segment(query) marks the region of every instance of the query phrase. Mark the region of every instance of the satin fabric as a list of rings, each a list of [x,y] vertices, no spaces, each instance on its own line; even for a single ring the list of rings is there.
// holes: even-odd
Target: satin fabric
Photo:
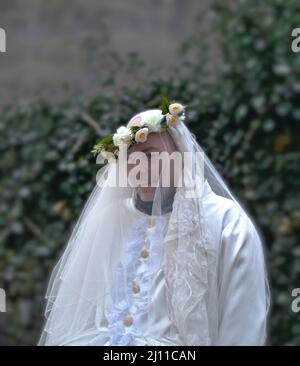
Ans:
[[[264,278],[260,275],[264,270],[264,256],[261,241],[248,217],[230,200],[216,195],[206,181],[204,186],[203,205],[209,228],[218,251],[218,302],[217,331],[212,340],[212,345],[263,345],[266,340],[266,332],[267,314],[265,302],[265,285]],[[130,345],[167,346],[185,346],[181,340],[178,331],[168,316],[166,297],[165,279],[163,269],[159,268],[154,277],[149,294],[150,301],[145,314],[133,316],[133,323],[138,325],[136,335]],[[109,325],[107,321],[96,332],[82,334],[79,338],[71,340],[66,345],[88,345],[93,346],[112,345],[110,333],[108,329]],[[151,227],[151,222],[154,218],[138,210],[134,205],[133,199],[125,199],[120,209],[123,214],[131,218],[132,223],[142,219]],[[135,274],[140,280],[147,269],[147,261],[140,261]],[[162,242],[155,242],[154,247],[162,254],[164,249]],[[169,213],[162,215],[166,224],[169,217]],[[130,325],[126,331],[130,331]]]

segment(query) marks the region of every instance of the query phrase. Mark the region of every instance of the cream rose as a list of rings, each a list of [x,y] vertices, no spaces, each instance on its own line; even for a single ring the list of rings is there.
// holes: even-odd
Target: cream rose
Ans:
[[[180,113],[184,110],[184,106],[182,104],[178,103],[174,103],[169,105],[169,110],[170,114],[174,115],[178,115]]]
[[[139,143],[140,142],[144,142],[148,139],[147,138],[149,132],[148,128],[144,127],[146,128],[143,128],[137,131],[135,135],[135,141]]]
[[[167,123],[170,127],[171,126],[175,125],[178,121],[178,117],[177,115],[173,115],[168,113],[166,117]]]

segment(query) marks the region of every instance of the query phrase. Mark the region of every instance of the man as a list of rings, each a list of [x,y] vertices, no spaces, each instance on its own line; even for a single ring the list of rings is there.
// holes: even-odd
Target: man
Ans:
[[[40,343],[47,345],[178,345],[263,345],[266,341],[266,329],[269,304],[269,291],[261,241],[255,227],[242,207],[234,198],[184,123],[184,105],[165,102],[161,110],[147,110],[133,117],[126,126],[119,128],[116,133],[102,140],[96,147],[95,152],[104,155],[109,163],[98,177],[98,184],[90,198],[74,230],[64,254],[53,272],[48,291],[47,321]],[[124,184],[124,176],[129,184]]]

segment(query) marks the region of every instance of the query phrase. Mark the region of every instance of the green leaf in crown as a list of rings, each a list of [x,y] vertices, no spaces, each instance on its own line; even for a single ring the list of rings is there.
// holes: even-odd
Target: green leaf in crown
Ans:
[[[169,100],[165,97],[163,97],[161,103],[160,109],[161,109],[163,114],[165,114],[169,113],[169,108],[170,104]]]
[[[113,143],[113,134],[110,134],[104,138],[94,146],[92,151],[91,151],[94,156],[98,154],[103,150],[113,152],[116,148]]]

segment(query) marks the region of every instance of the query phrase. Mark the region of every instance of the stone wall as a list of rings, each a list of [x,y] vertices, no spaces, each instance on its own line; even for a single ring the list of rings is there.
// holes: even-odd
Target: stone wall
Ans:
[[[68,98],[72,95],[92,96],[100,91],[100,82],[107,77],[112,63],[112,52],[116,52],[122,57],[132,52],[137,52],[148,68],[157,68],[161,73],[166,72],[176,63],[178,45],[193,32],[195,25],[195,17],[206,10],[211,0],[187,0],[115,0],[111,1],[99,0],[71,0],[67,1],[55,0],[47,1],[33,0],[0,0],[0,26],[7,31],[7,53],[0,53],[0,105],[16,99],[30,100],[35,97],[42,97],[57,99]],[[126,72],[122,72],[121,81],[126,83]]]

